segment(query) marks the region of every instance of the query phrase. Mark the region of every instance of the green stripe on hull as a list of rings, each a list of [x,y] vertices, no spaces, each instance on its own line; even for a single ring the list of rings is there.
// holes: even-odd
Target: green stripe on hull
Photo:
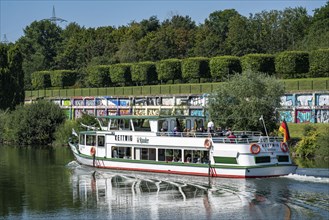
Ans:
[[[238,164],[237,161],[238,160],[234,157],[214,157],[214,159],[215,163],[230,164]]]

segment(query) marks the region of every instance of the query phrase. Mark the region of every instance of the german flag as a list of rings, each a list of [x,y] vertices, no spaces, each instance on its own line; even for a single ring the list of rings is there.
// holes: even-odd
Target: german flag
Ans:
[[[290,138],[290,136],[287,124],[285,120],[286,119],[284,119],[281,124],[279,129],[279,133],[280,132],[282,133],[284,137],[283,142],[287,142]]]

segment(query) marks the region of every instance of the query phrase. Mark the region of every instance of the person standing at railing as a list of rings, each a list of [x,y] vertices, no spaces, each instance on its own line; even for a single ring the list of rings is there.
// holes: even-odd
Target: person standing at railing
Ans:
[[[214,131],[214,124],[212,120],[210,120],[207,125],[207,132],[209,133],[213,133]]]

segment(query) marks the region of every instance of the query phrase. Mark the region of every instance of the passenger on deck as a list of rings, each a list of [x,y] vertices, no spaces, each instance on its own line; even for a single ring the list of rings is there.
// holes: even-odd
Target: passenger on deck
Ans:
[[[231,134],[227,137],[230,138],[236,138],[236,137],[232,131]]]
[[[232,133],[231,128],[228,128],[227,132],[225,134],[226,136],[230,136]]]
[[[214,131],[214,124],[212,120],[210,120],[207,125],[207,132],[209,133],[213,133]]]

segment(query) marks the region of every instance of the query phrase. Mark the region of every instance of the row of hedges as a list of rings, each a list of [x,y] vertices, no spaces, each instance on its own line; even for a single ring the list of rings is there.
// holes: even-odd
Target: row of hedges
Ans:
[[[67,86],[73,86],[76,82],[78,73],[76,71],[66,70],[55,70],[53,71],[42,71],[34,72],[32,75],[32,84],[33,88],[38,89],[40,89],[50,87],[59,87],[63,88]]]
[[[267,54],[249,54],[242,57],[228,56],[212,57],[214,58],[196,57],[181,60],[177,59],[169,59],[156,62],[124,63],[109,65],[105,65],[91,66],[87,68],[85,80],[87,87],[106,87],[111,85],[116,86],[137,84],[142,85],[146,85],[157,84],[159,81],[163,83],[172,82],[200,82],[201,78],[204,81],[224,81],[233,74],[248,70],[266,73],[270,75],[275,75],[279,78],[329,77],[329,48],[309,52],[293,51],[288,51],[277,54],[276,56]],[[34,88],[43,88],[51,86],[63,87],[73,85],[76,78],[77,72],[62,70],[60,71],[47,71],[37,72],[32,75],[32,84]],[[73,76],[69,77],[70,73]]]

